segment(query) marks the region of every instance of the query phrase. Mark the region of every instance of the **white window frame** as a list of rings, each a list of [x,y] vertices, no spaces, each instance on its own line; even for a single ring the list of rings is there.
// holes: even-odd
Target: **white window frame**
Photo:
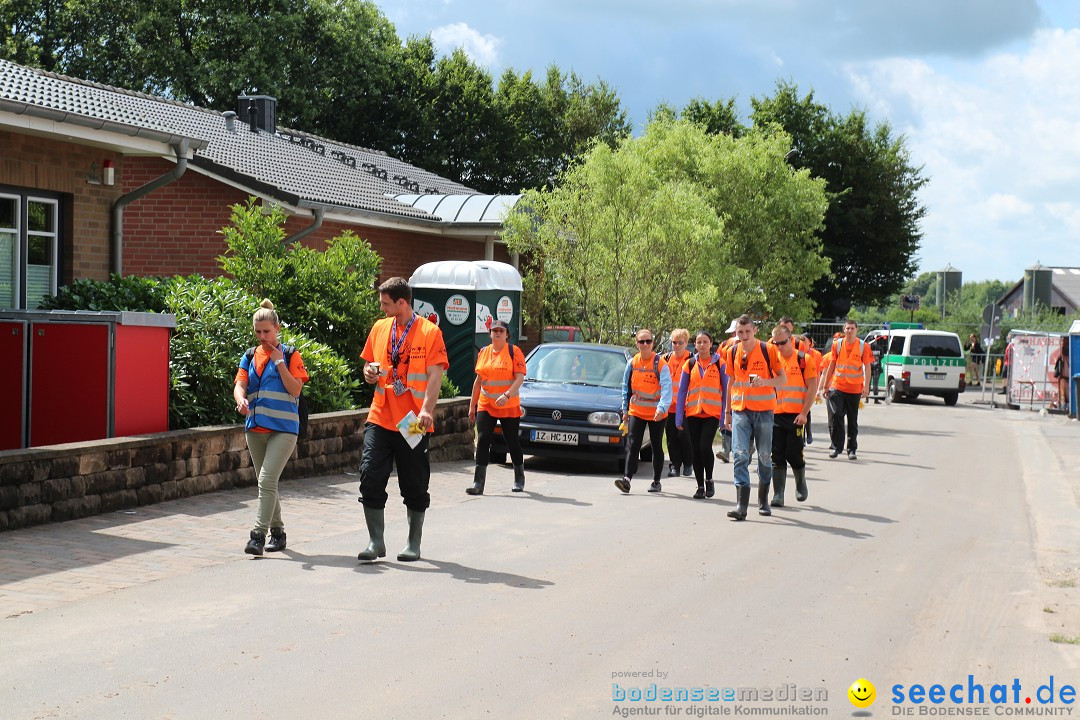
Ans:
[[[25,242],[28,256],[29,237],[51,237],[50,252],[51,261],[49,293],[53,296],[57,295],[58,288],[58,275],[60,262],[59,255],[59,223],[60,205],[58,200],[51,198],[36,197],[29,194],[25,196],[27,223]],[[28,206],[32,202],[52,206],[52,231],[30,231],[28,219],[29,211]],[[26,306],[28,300],[24,291],[23,305]],[[23,263],[19,268],[24,269],[27,263]]]
[[[30,237],[43,237],[50,238],[51,263],[48,292],[54,296],[58,293],[61,264],[61,241],[63,204],[60,198],[40,195],[40,190],[36,191],[29,189],[24,191],[16,186],[5,186],[0,189],[0,201],[16,201],[15,224],[15,239],[13,255],[13,295],[11,307],[2,309],[27,309],[27,290],[26,285],[27,273],[28,245]],[[29,231],[29,206],[30,202],[50,205],[52,209],[52,226],[50,230]]]
[[[11,308],[17,309],[22,307],[21,301],[22,289],[22,233],[21,229],[23,196],[0,192],[0,201],[14,200],[16,205],[13,249],[12,288],[12,303]],[[11,229],[4,228],[5,232]]]

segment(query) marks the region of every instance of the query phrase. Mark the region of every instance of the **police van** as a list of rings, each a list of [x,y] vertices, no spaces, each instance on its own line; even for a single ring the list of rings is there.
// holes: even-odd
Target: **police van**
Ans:
[[[960,393],[964,392],[966,364],[960,339],[955,333],[914,328],[894,328],[888,328],[888,348],[882,360],[882,374],[886,381],[887,401],[893,402],[922,395],[942,397],[946,405],[956,405]]]

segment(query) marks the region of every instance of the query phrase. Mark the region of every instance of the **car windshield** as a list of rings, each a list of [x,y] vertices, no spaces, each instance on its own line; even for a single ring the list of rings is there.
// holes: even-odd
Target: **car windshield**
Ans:
[[[941,336],[916,334],[911,336],[910,347],[910,355],[917,357],[963,357],[962,350],[958,338],[954,336],[943,335]]]
[[[546,347],[542,345],[527,359],[527,379],[540,382],[585,384],[613,388],[620,388],[626,364],[626,356],[617,352],[586,348]]]

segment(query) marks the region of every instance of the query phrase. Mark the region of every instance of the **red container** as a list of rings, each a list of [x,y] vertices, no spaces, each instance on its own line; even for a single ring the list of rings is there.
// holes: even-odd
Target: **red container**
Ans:
[[[169,371],[169,337],[176,320],[174,315],[120,312],[6,311],[0,315],[0,322],[11,322],[14,315],[25,322],[29,336],[29,362],[24,403],[28,420],[27,447],[32,447],[166,431],[168,427]]]
[[[0,364],[9,382],[14,383],[8,392],[0,393],[0,450],[24,448],[27,415],[25,386],[27,379],[27,325],[24,321],[14,320],[0,320],[0,358],[4,358]]]

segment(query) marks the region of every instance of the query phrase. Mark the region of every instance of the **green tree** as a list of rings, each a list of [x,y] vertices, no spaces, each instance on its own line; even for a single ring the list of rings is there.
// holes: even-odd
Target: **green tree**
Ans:
[[[915,272],[921,236],[919,224],[927,209],[918,202],[917,194],[927,181],[919,167],[912,166],[903,136],[895,136],[887,122],[870,127],[864,111],[855,109],[842,117],[816,101],[812,91],[800,97],[796,85],[780,81],[772,97],[752,98],[754,127],[764,130],[777,125],[791,136],[794,151],[789,159],[793,166],[807,169],[815,176],[825,180],[830,202],[822,234],[824,252],[831,262],[831,273],[818,280],[812,296],[822,315],[843,315],[850,305],[874,305],[897,293]]]
[[[696,124],[659,119],[649,125],[642,139],[625,138],[615,149],[597,143],[580,164],[570,166],[552,190],[528,192],[508,222],[504,236],[510,247],[533,258],[525,277],[530,292],[539,295],[528,298],[531,313],[559,307],[573,315],[537,318],[542,324],[561,323],[580,325],[599,339],[620,340],[625,332],[642,325],[662,329],[679,325],[715,327],[718,321],[750,310],[762,317],[799,310],[799,282],[811,283],[828,268],[815,238],[826,204],[821,184],[804,172],[793,172],[784,161],[787,139],[754,133],[744,138],[710,135]]]
[[[746,133],[746,128],[740,123],[734,97],[727,100],[718,100],[711,103],[703,98],[694,98],[686,106],[679,117],[683,119],[701,125],[711,134],[726,134],[735,137],[739,137]]]

